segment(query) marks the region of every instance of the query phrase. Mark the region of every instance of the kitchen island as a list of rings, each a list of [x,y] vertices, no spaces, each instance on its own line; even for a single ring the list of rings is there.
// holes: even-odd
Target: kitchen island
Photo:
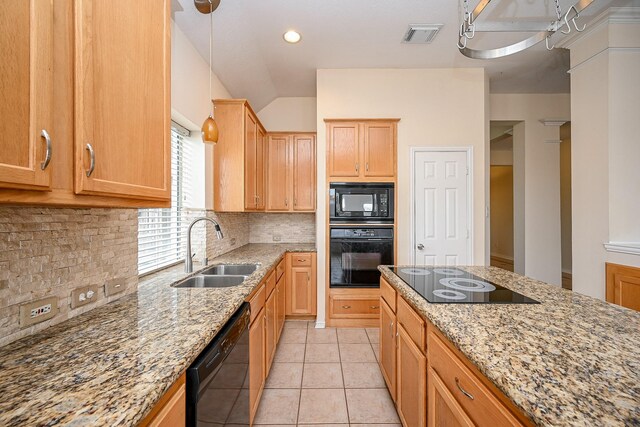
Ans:
[[[199,271],[186,275],[182,264],[141,279],[137,292],[33,335],[0,348],[0,426],[59,425],[135,425],[141,421],[220,330],[286,252],[315,252],[315,246],[310,244],[249,244],[214,259],[211,264],[261,264],[241,285],[228,288],[175,288],[170,285]]]
[[[528,418],[535,424],[549,426],[611,426],[640,425],[640,313],[493,267],[456,267],[536,300],[541,304],[464,304],[430,303],[386,266],[380,266],[380,270],[384,279],[425,319],[432,324],[489,380]]]

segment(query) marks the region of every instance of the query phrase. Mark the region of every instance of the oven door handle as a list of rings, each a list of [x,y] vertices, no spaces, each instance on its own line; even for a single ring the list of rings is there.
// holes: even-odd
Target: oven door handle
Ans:
[[[355,243],[364,242],[379,241],[392,243],[394,239],[390,238],[373,238],[351,239],[343,239],[331,238],[330,241],[332,243]]]

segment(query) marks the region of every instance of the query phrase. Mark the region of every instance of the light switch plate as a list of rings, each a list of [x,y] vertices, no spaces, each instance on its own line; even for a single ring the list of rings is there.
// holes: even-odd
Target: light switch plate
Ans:
[[[27,327],[50,319],[57,315],[59,310],[58,307],[58,297],[48,297],[43,299],[26,303],[20,306],[20,327]]]
[[[71,294],[71,308],[74,309],[88,304],[94,302],[98,300],[98,285],[91,285],[74,289]]]
[[[121,278],[113,279],[106,282],[104,288],[105,292],[105,296],[108,297],[118,294],[125,291],[126,287],[125,279]]]

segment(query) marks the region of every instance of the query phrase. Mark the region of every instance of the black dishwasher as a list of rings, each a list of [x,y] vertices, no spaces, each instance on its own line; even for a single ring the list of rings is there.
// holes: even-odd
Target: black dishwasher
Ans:
[[[187,370],[186,377],[186,397],[187,401],[186,416],[186,426],[225,426],[229,425],[240,426],[249,425],[249,337],[250,307],[249,303],[244,303],[233,315],[214,339],[197,358]]]

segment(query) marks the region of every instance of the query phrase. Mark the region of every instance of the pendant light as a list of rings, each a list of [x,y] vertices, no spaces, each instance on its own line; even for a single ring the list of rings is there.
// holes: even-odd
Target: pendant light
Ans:
[[[204,122],[202,126],[202,138],[204,143],[214,144],[218,142],[219,133],[217,124],[214,118],[214,108],[212,94],[212,57],[213,35],[213,16],[214,6],[212,0],[208,0],[209,5],[210,25],[209,54],[209,98],[211,101],[211,112],[208,118]]]

